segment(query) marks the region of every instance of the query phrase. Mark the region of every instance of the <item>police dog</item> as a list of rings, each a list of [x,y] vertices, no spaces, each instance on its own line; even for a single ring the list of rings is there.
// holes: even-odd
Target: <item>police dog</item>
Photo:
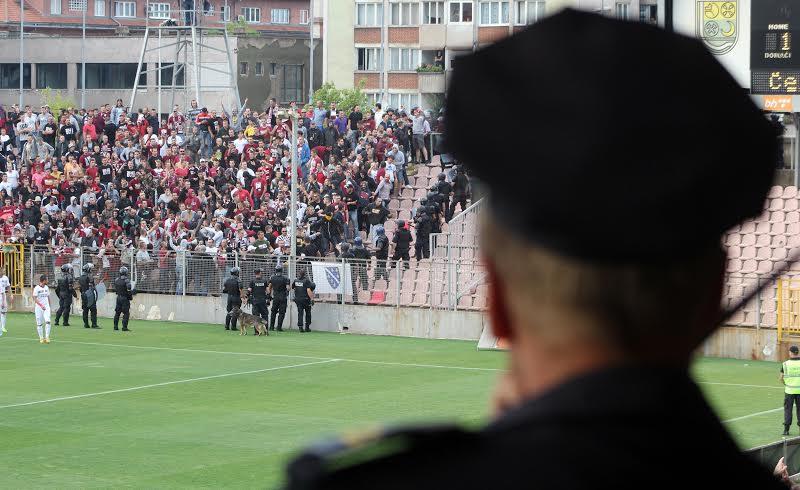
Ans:
[[[240,331],[240,335],[247,335],[247,328],[251,326],[254,328],[256,336],[264,335],[268,335],[268,326],[264,320],[261,317],[244,312],[240,307],[236,307],[231,310],[231,314],[238,322]]]

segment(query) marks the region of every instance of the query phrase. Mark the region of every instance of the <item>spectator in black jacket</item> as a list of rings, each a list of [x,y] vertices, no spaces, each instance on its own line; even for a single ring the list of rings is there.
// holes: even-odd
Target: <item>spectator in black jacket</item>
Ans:
[[[392,261],[404,260],[404,269],[408,269],[410,257],[409,254],[410,249],[413,239],[405,221],[403,220],[397,220],[397,229],[394,236],[393,241],[395,245],[394,248],[394,253],[392,257]]]

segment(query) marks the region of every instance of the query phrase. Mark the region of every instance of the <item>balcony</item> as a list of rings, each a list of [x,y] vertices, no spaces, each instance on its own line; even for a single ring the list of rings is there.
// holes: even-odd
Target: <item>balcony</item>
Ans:
[[[445,82],[445,74],[443,70],[439,72],[418,72],[418,85],[420,93],[435,93],[440,94],[445,92],[446,83]]]

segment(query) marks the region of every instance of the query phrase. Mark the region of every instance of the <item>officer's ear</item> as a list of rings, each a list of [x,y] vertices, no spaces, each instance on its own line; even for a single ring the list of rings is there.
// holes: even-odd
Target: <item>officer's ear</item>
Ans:
[[[500,277],[493,262],[488,257],[484,257],[484,261],[486,265],[488,282],[490,286],[488,289],[489,295],[489,318],[491,325],[492,331],[497,338],[507,340],[513,339],[513,329],[511,325],[505,291],[507,286]]]

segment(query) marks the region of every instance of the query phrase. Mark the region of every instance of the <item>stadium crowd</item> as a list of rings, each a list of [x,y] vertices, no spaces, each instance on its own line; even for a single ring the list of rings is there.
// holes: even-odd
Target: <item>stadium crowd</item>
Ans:
[[[346,112],[332,103],[298,108],[293,102],[287,110],[298,112],[297,129],[273,98],[258,112],[246,104],[218,112],[199,106],[194,100],[184,113],[177,105],[165,119],[152,108],[129,111],[120,100],[97,108],[51,112],[49,106],[0,108],[0,235],[4,241],[49,246],[58,260],[65,261],[63,252],[73,246],[113,258],[129,252],[144,271],[163,269],[167,260],[190,251],[223,264],[233,256],[270,258],[275,264],[290,253],[289,218],[291,178],[299,178],[297,254],[306,257],[334,256],[387,259],[408,260],[414,238],[409,228],[416,227],[417,257],[428,257],[427,235],[440,229],[441,223],[466,202],[467,180],[461,172],[448,180],[442,173],[428,195],[414,211],[412,222],[399,221],[391,244],[382,226],[392,215],[388,208],[391,197],[409,185],[409,163],[430,163],[424,137],[431,131],[430,123],[420,108],[363,111],[358,105]],[[298,175],[291,175],[291,132],[297,130]],[[368,251],[360,232],[369,232]]]

